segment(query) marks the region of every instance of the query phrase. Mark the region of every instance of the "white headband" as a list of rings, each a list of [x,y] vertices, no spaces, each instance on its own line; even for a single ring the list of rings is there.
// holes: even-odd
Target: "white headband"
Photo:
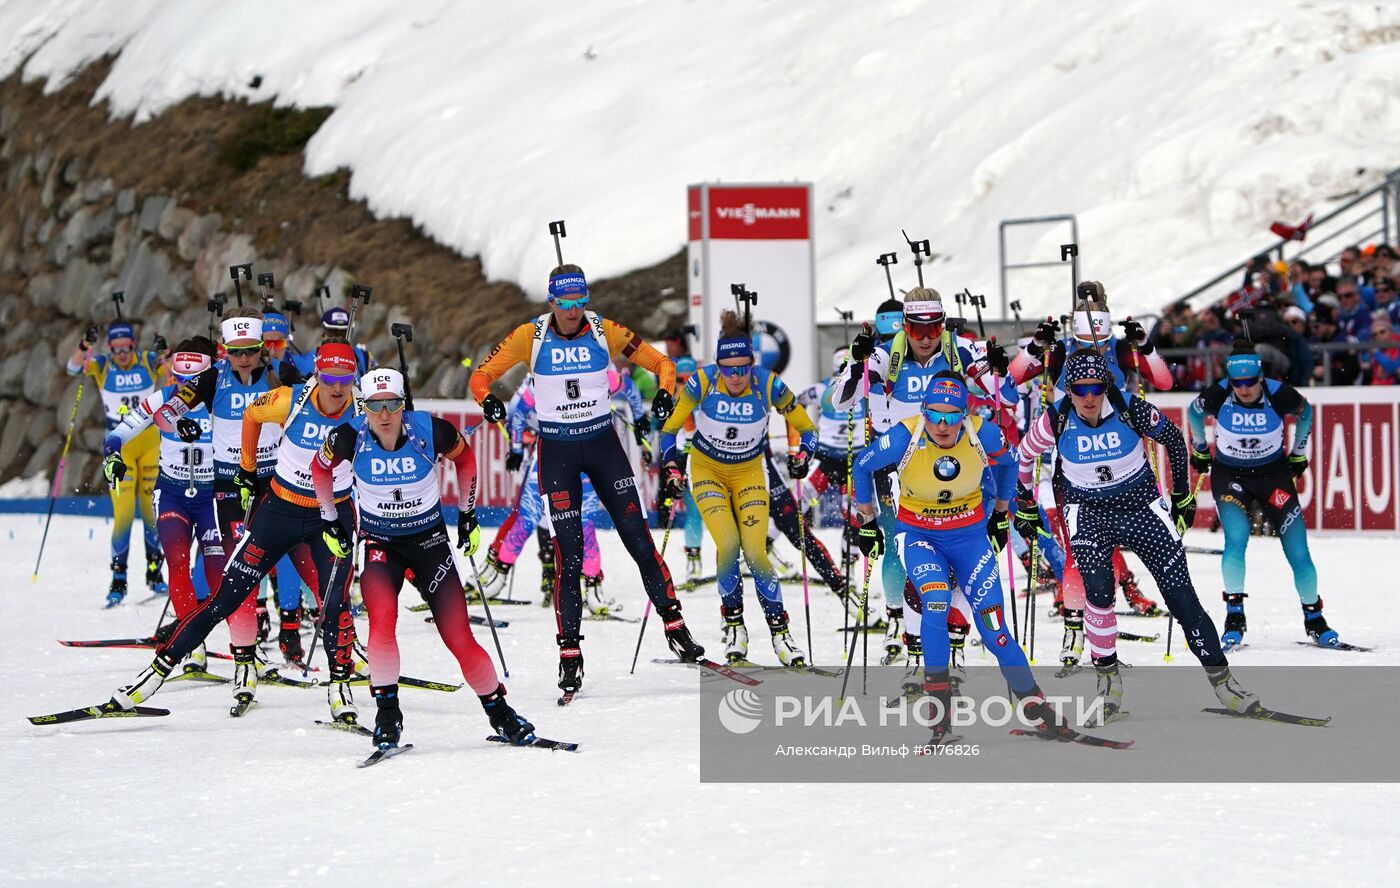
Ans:
[[[223,320],[221,324],[222,342],[228,344],[244,341],[262,342],[263,320],[259,318],[241,317],[232,317]]]
[[[1105,341],[1112,335],[1110,314],[1105,311],[1090,311],[1087,318],[1085,311],[1075,311],[1073,315],[1073,334],[1075,339],[1081,342],[1092,343]],[[1092,318],[1092,331],[1089,325]]]
[[[390,368],[379,368],[365,374],[361,379],[360,386],[362,395],[367,398],[388,392],[398,397],[405,397],[405,388],[402,374],[397,370]]]

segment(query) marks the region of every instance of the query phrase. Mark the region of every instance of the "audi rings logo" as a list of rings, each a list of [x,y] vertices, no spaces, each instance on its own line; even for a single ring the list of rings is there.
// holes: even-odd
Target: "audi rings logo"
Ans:
[[[723,727],[731,733],[743,735],[756,730],[762,721],[762,703],[757,694],[748,688],[740,688],[727,692],[719,702],[717,710],[719,719]]]
[[[628,476],[615,481],[613,486],[616,491],[621,491],[626,490],[635,486],[636,482],[635,476],[628,475]]]

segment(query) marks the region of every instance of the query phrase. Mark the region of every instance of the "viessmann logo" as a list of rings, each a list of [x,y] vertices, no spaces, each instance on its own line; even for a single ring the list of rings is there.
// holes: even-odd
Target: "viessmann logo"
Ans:
[[[757,206],[750,201],[741,206],[721,207],[715,207],[716,216],[721,219],[741,220],[745,225],[752,225],[761,220],[802,220],[802,209],[798,207],[773,207]]]

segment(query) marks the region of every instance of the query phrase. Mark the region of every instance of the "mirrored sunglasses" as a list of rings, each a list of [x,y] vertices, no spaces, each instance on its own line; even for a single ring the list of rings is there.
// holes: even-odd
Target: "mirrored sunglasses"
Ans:
[[[349,385],[353,384],[356,378],[354,374],[347,374],[341,375],[318,372],[317,375],[319,381],[324,384],[331,385]]]
[[[943,328],[943,322],[918,322],[908,321],[904,323],[904,328],[907,335],[914,338],[928,338],[937,337],[941,335]]]
[[[260,342],[256,344],[247,346],[231,346],[225,345],[224,348],[227,353],[231,355],[251,355],[256,354],[262,350],[263,344]]]
[[[586,296],[571,299],[554,299],[554,305],[561,310],[570,310],[587,307],[590,299]]]
[[[750,373],[753,365],[741,365],[737,366],[719,365],[719,369],[722,375],[732,378],[739,378]]]
[[[135,349],[131,346],[123,346],[117,347],[110,347],[110,352],[115,355],[124,355],[133,353]]]
[[[1260,376],[1256,375],[1251,377],[1235,378],[1231,379],[1231,385],[1236,388],[1246,388],[1251,387],[1259,383],[1261,378]]]
[[[924,415],[928,420],[936,425],[942,425],[951,426],[960,424],[966,416],[966,411],[962,410],[954,412],[941,411],[931,408],[925,408]]]
[[[397,397],[391,398],[382,398],[368,399],[363,402],[364,408],[370,413],[376,414],[383,413],[396,413],[403,409],[405,405],[405,399]]]
[[[1070,385],[1070,390],[1072,394],[1082,397],[1097,396],[1101,396],[1105,394],[1107,390],[1107,384],[1103,382],[1094,382],[1090,383],[1075,383]]]

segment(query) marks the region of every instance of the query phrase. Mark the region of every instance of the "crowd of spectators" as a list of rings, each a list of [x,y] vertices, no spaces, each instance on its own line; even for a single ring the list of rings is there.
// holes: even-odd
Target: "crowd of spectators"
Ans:
[[[1224,361],[1235,338],[1249,334],[1264,360],[1266,376],[1287,380],[1295,385],[1400,385],[1400,297],[1400,252],[1386,244],[1346,247],[1331,265],[1296,259],[1291,262],[1274,261],[1267,255],[1257,256],[1248,265],[1241,287],[1220,302],[1198,311],[1183,301],[1168,308],[1152,333],[1154,345],[1167,349],[1193,349],[1195,353],[1182,356],[1166,351],[1176,390],[1198,390],[1223,377]],[[1327,344],[1366,344],[1348,349],[1326,348]]]

